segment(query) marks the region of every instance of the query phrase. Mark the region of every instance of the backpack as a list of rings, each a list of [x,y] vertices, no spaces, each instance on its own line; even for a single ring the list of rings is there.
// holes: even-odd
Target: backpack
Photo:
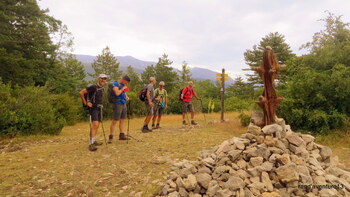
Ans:
[[[89,96],[89,92],[88,91],[85,95],[84,93],[84,97],[87,103],[89,101],[94,104],[95,100],[95,96],[97,92],[98,88],[97,88],[96,84],[92,84],[87,87],[89,87],[94,86],[95,90],[91,99]],[[85,110],[89,109],[89,107],[83,103],[82,104],[84,109],[87,109]]]
[[[147,86],[146,86],[142,88],[139,93],[139,99],[144,102],[145,100],[146,102],[147,96],[146,97],[147,92]]]
[[[183,101],[182,100],[184,99],[181,99],[181,95],[183,90],[188,87],[184,87],[186,88],[182,88],[179,93],[179,100]],[[185,95],[188,91],[188,90],[187,88],[184,94],[184,97]]]
[[[115,98],[115,94],[113,90],[113,83],[109,83],[108,86],[108,94],[107,92],[108,96],[108,99],[109,103],[114,103],[120,101],[120,100],[119,98]],[[117,87],[119,88],[119,84],[117,81],[118,85]]]

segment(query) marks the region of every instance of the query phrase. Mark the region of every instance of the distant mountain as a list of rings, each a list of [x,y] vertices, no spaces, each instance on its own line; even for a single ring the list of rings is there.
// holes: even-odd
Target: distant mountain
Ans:
[[[197,67],[195,67],[190,70],[193,78],[197,80],[208,80],[208,79],[213,82],[215,82],[217,77],[216,76],[216,75],[218,72],[210,70],[210,69],[203,68]],[[227,84],[231,84],[235,81],[230,77],[228,77],[228,78]]]
[[[147,61],[143,61],[135,58],[131,56],[116,56],[117,60],[120,64],[121,70],[126,71],[126,67],[130,65],[134,68],[137,73],[142,73],[147,66],[153,64],[154,66],[157,62]],[[192,75],[192,78],[196,80],[209,80],[213,82],[215,82],[216,78],[216,73],[219,73],[208,69],[196,67],[195,67],[190,70]],[[77,53],[76,58],[83,63],[85,67],[86,73],[92,73],[94,72],[91,66],[91,65],[96,58],[96,56],[84,55],[78,54]],[[233,83],[233,79],[229,77],[228,84],[229,84]],[[87,80],[91,80],[91,77],[87,77]],[[176,70],[179,72],[177,69]]]

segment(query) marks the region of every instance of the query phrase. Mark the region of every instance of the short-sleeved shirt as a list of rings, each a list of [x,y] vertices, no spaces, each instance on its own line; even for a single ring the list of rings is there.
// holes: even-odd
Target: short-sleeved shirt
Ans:
[[[93,107],[97,107],[97,105],[103,104],[103,87],[99,87],[97,84],[93,84],[86,87],[86,89],[88,93],[88,101],[90,101],[93,105]]]
[[[195,93],[193,89],[187,86],[188,87],[185,87],[182,91],[183,97],[183,101],[186,102],[192,102],[192,97]]]
[[[161,104],[162,103],[166,101],[165,98],[165,97],[169,96],[167,95],[167,91],[163,88],[161,91],[158,87],[155,91],[155,98],[160,98],[159,103],[160,106]]]
[[[146,87],[147,91],[151,92],[150,93],[150,98],[153,103],[154,99],[154,89],[152,84],[148,84]],[[148,102],[147,97],[146,98],[146,102]]]
[[[113,97],[117,99],[118,99],[118,101],[113,103],[116,104],[125,104],[126,102],[126,94],[127,93],[123,92],[118,96],[114,94]],[[124,84],[117,81],[115,81],[111,84],[115,87],[118,87],[119,90],[123,88],[125,86]]]

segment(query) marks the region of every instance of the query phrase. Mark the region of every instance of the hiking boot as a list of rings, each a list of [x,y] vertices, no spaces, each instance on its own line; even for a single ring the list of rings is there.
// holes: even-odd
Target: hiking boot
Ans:
[[[109,135],[109,139],[107,143],[110,144],[113,142],[113,135]]]
[[[152,125],[152,129],[157,129],[155,125],[153,123]]]
[[[90,151],[96,151],[97,149],[94,144],[90,144],[88,148]]]
[[[197,125],[197,124],[193,119],[191,122],[191,125]]]
[[[95,141],[93,144],[95,146],[99,146],[104,145],[102,144],[104,143]]]
[[[183,125],[188,125],[184,119],[182,122]]]
[[[119,136],[119,140],[129,140],[131,139],[127,137],[124,133],[120,133]]]
[[[158,123],[156,126],[156,129],[161,129],[160,125]]]
[[[152,132],[152,130],[151,130],[147,127],[144,126],[141,130],[144,134],[145,133]]]

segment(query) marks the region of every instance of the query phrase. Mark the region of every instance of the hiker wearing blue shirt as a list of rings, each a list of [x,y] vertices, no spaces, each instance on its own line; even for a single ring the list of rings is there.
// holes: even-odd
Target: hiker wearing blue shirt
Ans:
[[[127,76],[123,76],[120,80],[116,81],[113,82],[113,93],[114,91],[113,100],[113,116],[112,121],[110,127],[110,132],[109,139],[108,143],[112,143],[115,130],[115,126],[119,120],[119,128],[120,132],[119,136],[119,140],[126,140],[130,139],[126,136],[125,137],[124,128],[124,120],[126,119],[127,115],[127,110],[126,103],[129,99],[126,93],[126,91],[128,91],[127,85],[130,81],[130,78]]]

